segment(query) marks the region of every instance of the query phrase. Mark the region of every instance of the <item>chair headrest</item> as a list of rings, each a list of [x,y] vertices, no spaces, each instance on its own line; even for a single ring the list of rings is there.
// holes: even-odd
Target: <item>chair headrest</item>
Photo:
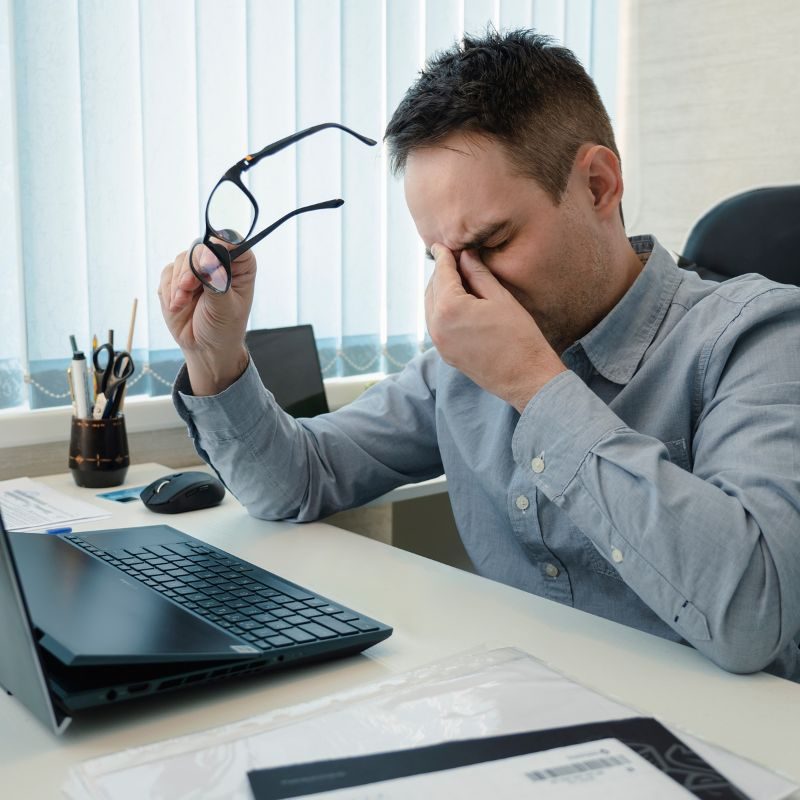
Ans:
[[[690,233],[683,251],[683,258],[701,268],[726,277],[732,277],[754,271],[780,282],[800,285],[800,185],[794,185],[750,190],[722,201],[702,217],[695,225]]]

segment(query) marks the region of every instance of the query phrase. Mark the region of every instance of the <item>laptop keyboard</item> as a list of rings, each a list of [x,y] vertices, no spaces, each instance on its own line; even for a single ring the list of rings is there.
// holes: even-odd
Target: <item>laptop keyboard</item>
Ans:
[[[263,651],[378,630],[375,622],[298,587],[288,585],[277,579],[273,582],[253,566],[200,544],[186,543],[132,547],[109,553],[76,536],[65,536],[75,545],[118,568],[188,610],[242,638]]]

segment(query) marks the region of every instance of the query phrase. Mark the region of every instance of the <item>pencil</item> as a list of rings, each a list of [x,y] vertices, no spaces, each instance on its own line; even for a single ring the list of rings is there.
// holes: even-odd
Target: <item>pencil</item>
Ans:
[[[132,350],[136,315],[138,303],[138,298],[134,298],[128,337],[127,344],[127,352],[130,354]],[[122,386],[117,413],[121,412],[124,404],[127,388],[127,382]]]
[[[132,350],[134,332],[136,315],[138,302],[138,298],[134,298],[128,337],[126,350],[130,353]]]

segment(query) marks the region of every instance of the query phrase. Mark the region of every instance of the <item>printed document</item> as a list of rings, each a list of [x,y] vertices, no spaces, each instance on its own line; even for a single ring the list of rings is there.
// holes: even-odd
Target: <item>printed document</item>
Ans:
[[[10,531],[34,531],[110,517],[110,513],[89,503],[76,499],[29,478],[20,478],[0,482],[0,510],[5,528]]]

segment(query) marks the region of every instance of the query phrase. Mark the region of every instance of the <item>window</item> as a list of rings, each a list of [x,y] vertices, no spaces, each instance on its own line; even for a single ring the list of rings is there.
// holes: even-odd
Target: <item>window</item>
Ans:
[[[615,104],[617,0],[169,0],[0,0],[0,114],[11,123],[0,126],[0,210],[4,223],[3,309],[0,318],[0,408],[38,408],[69,403],[66,382],[70,333],[88,351],[93,333],[101,340],[114,327],[118,344],[126,339],[133,297],[139,300],[134,351],[138,371],[130,394],[167,394],[181,359],[161,319],[156,290],[162,267],[201,233],[204,199],[223,171],[245,154],[303,127],[335,120],[379,140],[389,116],[429,53],[450,45],[465,30],[534,26],[570,45],[594,75],[613,118]],[[310,213],[285,225],[256,248],[259,270],[251,328],[313,323],[325,377],[397,371],[424,347],[423,291],[426,278],[424,252],[404,203],[401,183],[389,176],[383,148],[368,148],[332,130],[268,160],[253,178],[263,220],[276,218],[290,207],[340,196],[347,201],[341,210]]]

